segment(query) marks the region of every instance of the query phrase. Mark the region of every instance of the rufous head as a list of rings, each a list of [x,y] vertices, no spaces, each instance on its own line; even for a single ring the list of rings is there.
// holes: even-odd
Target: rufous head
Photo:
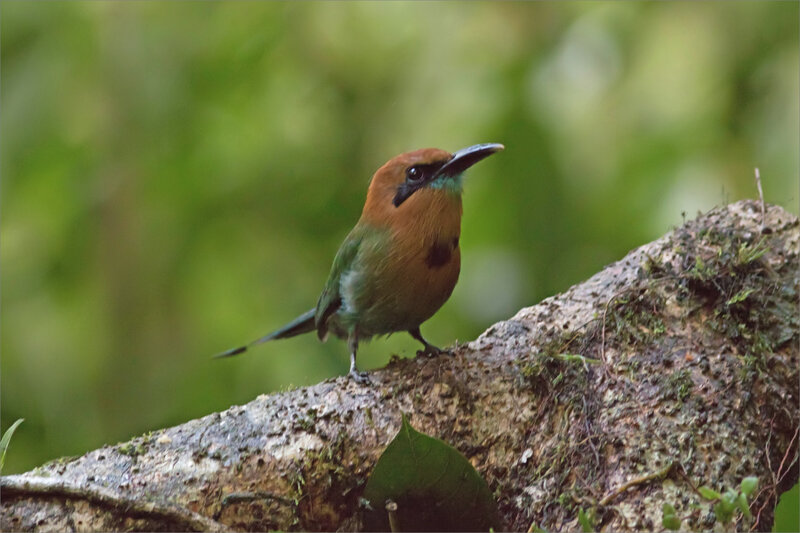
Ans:
[[[434,148],[427,148],[401,154],[391,159],[376,171],[370,183],[365,210],[372,204],[385,210],[390,204],[395,209],[400,208],[413,194],[425,189],[443,189],[457,195],[461,194],[461,177],[464,171],[475,163],[504,148],[503,144],[487,143],[472,146],[453,153]]]

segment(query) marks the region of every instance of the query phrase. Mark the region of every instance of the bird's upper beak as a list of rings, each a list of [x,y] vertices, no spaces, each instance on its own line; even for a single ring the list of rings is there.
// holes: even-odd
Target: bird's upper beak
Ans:
[[[494,153],[504,149],[504,145],[497,143],[485,143],[471,146],[458,151],[454,153],[452,158],[439,169],[437,175],[455,176],[463,172],[476,163]]]

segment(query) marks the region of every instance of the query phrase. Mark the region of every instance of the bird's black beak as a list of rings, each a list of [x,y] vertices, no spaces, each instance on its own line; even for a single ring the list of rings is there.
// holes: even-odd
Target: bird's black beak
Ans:
[[[454,153],[452,158],[439,169],[436,175],[456,176],[483,159],[494,153],[504,149],[504,145],[497,143],[486,143],[479,144],[465,148]]]

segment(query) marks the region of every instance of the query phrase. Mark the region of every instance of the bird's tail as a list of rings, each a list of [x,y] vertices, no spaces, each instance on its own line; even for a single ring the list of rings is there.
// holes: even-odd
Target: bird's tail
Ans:
[[[315,317],[316,309],[311,309],[284,326],[266,335],[243,346],[231,349],[214,356],[214,358],[222,358],[234,356],[242,353],[251,347],[269,341],[277,339],[288,338],[315,330]]]

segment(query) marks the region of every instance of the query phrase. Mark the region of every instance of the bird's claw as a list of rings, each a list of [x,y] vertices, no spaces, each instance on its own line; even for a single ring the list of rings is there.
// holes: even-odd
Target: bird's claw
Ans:
[[[368,375],[368,373],[364,372],[360,372],[356,370],[350,370],[348,375],[352,380],[358,384],[363,385],[371,385],[372,383]]]
[[[453,353],[452,351],[445,349],[441,349],[433,345],[429,345],[424,348],[417,351],[417,356],[422,356],[435,357],[441,355],[452,355]]]

